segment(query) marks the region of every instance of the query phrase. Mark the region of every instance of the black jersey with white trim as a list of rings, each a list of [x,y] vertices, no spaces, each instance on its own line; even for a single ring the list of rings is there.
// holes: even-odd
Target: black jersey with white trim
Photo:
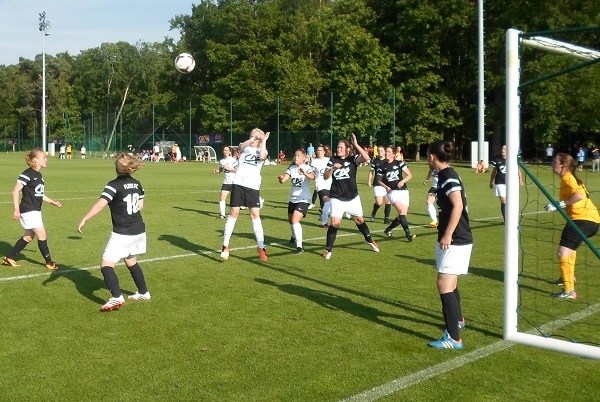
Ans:
[[[370,166],[371,169],[374,173],[371,185],[375,186],[379,185],[379,183],[377,179],[378,171],[381,166],[387,162],[387,160],[386,159],[374,158],[376,159],[371,159]]]
[[[19,175],[16,181],[23,185],[22,192],[22,196],[19,207],[20,212],[23,213],[31,211],[41,211],[41,207],[43,203],[45,184],[41,173],[32,168],[28,168]]]
[[[357,167],[358,167],[357,160],[360,156],[359,154],[345,158],[341,158],[337,156],[331,157],[327,165],[328,169],[333,169],[332,178],[332,183],[330,191],[330,198],[334,198],[343,201],[348,201],[354,199],[358,194],[358,189],[356,181]],[[341,164],[342,166],[336,170],[332,168],[336,164]]]
[[[129,175],[122,175],[107,183],[101,195],[107,201],[111,211],[111,215],[114,233],[126,235],[137,235],[145,232],[145,225],[138,207],[138,202],[144,198],[144,191],[140,182]]]
[[[501,157],[499,157],[492,161],[492,165],[496,170],[495,180],[495,184],[506,184],[506,169],[507,171],[506,163],[506,159]]]
[[[448,226],[453,206],[449,197],[452,192],[460,191],[463,207],[460,219],[452,235],[452,245],[462,245],[473,244],[473,239],[469,221],[468,210],[465,192],[462,182],[457,172],[450,166],[438,172],[437,203],[440,209],[438,231],[438,242],[441,240]]]
[[[385,184],[393,190],[408,190],[406,183],[404,183],[402,187],[398,187],[399,182],[402,181],[403,176],[402,174],[403,170],[408,168],[404,161],[394,160],[392,162],[386,161],[387,162],[381,165],[377,173],[378,176],[382,176],[382,180],[384,184]]]

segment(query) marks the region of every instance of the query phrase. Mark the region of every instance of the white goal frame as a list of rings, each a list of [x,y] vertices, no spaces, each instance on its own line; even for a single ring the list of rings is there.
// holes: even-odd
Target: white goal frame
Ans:
[[[589,60],[600,59],[600,52],[549,38],[527,35],[517,29],[508,29],[506,39],[506,118],[507,146],[507,197],[506,208],[504,281],[505,285],[504,320],[504,339],[517,343],[534,346],[594,359],[600,359],[600,347],[566,341],[518,331],[518,325],[519,247],[519,198],[518,155],[520,147],[520,97],[519,93],[521,64],[520,59],[520,46],[526,46],[557,53],[565,54],[582,59]]]
[[[207,153],[208,155],[208,161],[209,163],[213,162],[216,163],[217,161],[217,156],[216,152],[214,148],[210,146],[194,146],[194,150],[196,159],[196,161],[198,161],[200,157],[199,153],[201,152],[199,151],[204,151],[206,156]]]

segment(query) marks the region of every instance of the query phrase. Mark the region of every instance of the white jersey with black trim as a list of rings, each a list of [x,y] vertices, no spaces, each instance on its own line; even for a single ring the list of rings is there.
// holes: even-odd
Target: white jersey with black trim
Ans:
[[[326,180],[324,177],[324,173],[327,167],[327,165],[330,159],[329,157],[324,157],[320,159],[316,158],[312,160],[311,165],[316,175],[315,181],[315,185],[317,192],[323,190],[330,190],[332,182],[332,177]]]
[[[310,187],[310,179],[305,175],[298,172],[300,167],[304,172],[308,174],[313,172],[313,168],[306,164],[299,166],[293,164],[286,170],[286,174],[290,176],[291,181],[290,200],[291,203],[305,202],[310,203],[312,195]]]
[[[238,161],[235,157],[230,156],[221,159],[219,163],[220,167],[224,173],[224,177],[223,184],[233,184],[233,179],[236,173],[227,169],[227,167],[234,169],[238,166]]]
[[[239,156],[238,163],[238,169],[233,179],[233,184],[252,189],[259,190],[262,181],[261,172],[262,167],[265,161],[260,159],[260,147],[256,147],[248,146],[242,150]]]

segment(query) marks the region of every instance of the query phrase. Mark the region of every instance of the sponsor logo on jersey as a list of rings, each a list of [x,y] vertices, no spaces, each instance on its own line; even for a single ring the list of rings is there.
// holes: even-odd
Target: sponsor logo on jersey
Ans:
[[[258,155],[252,155],[248,154],[243,156],[243,162],[250,165],[257,166],[260,161],[260,159]]]
[[[43,182],[35,187],[35,197],[43,197],[44,195],[44,186]]]
[[[333,175],[337,180],[341,180],[350,179],[350,169],[349,164],[350,163],[346,162],[343,167],[342,167],[338,169],[333,172]]]

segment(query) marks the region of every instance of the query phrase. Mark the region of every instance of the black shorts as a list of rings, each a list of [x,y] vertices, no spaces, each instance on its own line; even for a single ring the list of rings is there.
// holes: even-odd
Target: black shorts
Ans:
[[[308,210],[309,203],[303,202],[295,203],[289,202],[288,205],[288,214],[293,214],[294,211],[298,211],[302,213],[304,218],[305,217]]]
[[[252,189],[245,187],[233,184],[232,187],[230,199],[230,207],[240,207],[245,206],[249,208],[260,208],[260,199],[259,190]]]
[[[325,189],[318,191],[319,200],[322,205],[323,203],[323,197],[329,197],[330,195],[330,190],[328,189]]]
[[[233,185],[231,184],[222,184],[221,191],[225,191],[230,192],[232,191]]]
[[[432,187],[428,190],[428,194],[438,195],[437,194],[437,187]]]
[[[567,248],[572,250],[576,250],[580,246],[583,241],[583,239],[571,225],[567,223],[565,226],[561,235],[561,239],[559,245]],[[599,231],[600,224],[594,222],[583,220],[576,220],[573,221],[576,225],[583,233],[588,239],[593,236]]]

